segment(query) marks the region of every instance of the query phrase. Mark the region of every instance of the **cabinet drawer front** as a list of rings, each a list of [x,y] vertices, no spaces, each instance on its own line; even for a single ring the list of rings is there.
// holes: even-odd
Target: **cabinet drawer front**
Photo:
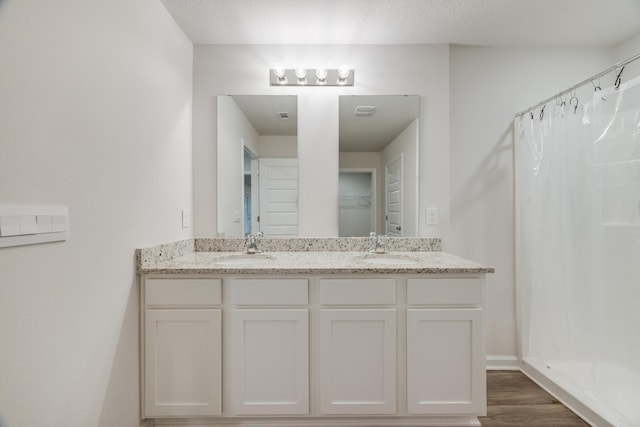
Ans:
[[[191,279],[181,278],[179,279],[147,279],[145,282],[145,304],[148,306],[156,305],[165,306],[205,306],[220,305],[222,301],[221,294],[221,280],[205,278],[201,279]]]
[[[320,281],[320,303],[324,305],[391,305],[396,303],[396,284],[395,279],[384,279],[363,278],[359,279],[324,279]]]
[[[233,303],[237,305],[304,305],[308,304],[308,279],[235,279],[232,284]]]
[[[407,286],[407,300],[408,304],[442,305],[474,305],[483,303],[483,279],[479,278],[438,278],[434,279],[409,279]]]

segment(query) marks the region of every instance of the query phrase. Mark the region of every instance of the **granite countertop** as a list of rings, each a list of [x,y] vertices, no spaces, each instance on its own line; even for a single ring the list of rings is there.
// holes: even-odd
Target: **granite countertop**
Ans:
[[[269,252],[253,255],[247,255],[240,252],[188,252],[168,259],[138,264],[138,272],[142,274],[156,273],[169,274],[345,274],[353,273],[362,274],[452,274],[493,273],[495,269],[451,254],[438,251],[391,252],[384,255],[369,254],[364,251],[315,251]]]

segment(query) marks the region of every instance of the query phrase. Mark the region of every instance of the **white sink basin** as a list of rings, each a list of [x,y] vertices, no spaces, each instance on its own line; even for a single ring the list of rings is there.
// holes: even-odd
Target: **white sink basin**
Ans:
[[[238,255],[232,255],[215,261],[216,264],[233,266],[238,265],[247,266],[258,265],[262,265],[272,263],[276,258],[272,256],[263,254],[240,254]]]
[[[361,256],[357,259],[360,261],[368,264],[382,266],[411,266],[419,264],[419,260],[411,257],[402,255],[380,254],[366,254],[368,255]]]

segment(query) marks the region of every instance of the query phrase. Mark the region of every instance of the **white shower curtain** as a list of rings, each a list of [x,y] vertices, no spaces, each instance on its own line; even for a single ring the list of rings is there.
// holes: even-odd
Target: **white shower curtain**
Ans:
[[[532,119],[529,113],[516,121],[516,217],[517,311],[521,359],[579,400],[612,425],[623,427],[640,426],[640,77],[619,86],[594,93],[593,98],[574,113],[574,105],[547,105],[543,115],[538,108]]]

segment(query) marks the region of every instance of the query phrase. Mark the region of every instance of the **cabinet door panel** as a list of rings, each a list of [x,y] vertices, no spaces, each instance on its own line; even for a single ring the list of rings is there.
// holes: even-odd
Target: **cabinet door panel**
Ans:
[[[272,415],[309,414],[308,335],[308,309],[273,309],[271,310],[235,310],[233,314],[233,361],[234,413],[242,415]]]
[[[377,309],[329,310],[321,310],[320,319],[320,363],[321,409],[323,414],[394,414],[396,410],[396,311],[392,309]]]
[[[407,367],[408,409],[410,414],[434,414],[477,413],[485,411],[486,394],[482,329],[482,309],[409,309],[407,315]]]
[[[145,415],[149,417],[207,415],[220,415],[221,411],[221,309],[202,310],[145,310]]]

